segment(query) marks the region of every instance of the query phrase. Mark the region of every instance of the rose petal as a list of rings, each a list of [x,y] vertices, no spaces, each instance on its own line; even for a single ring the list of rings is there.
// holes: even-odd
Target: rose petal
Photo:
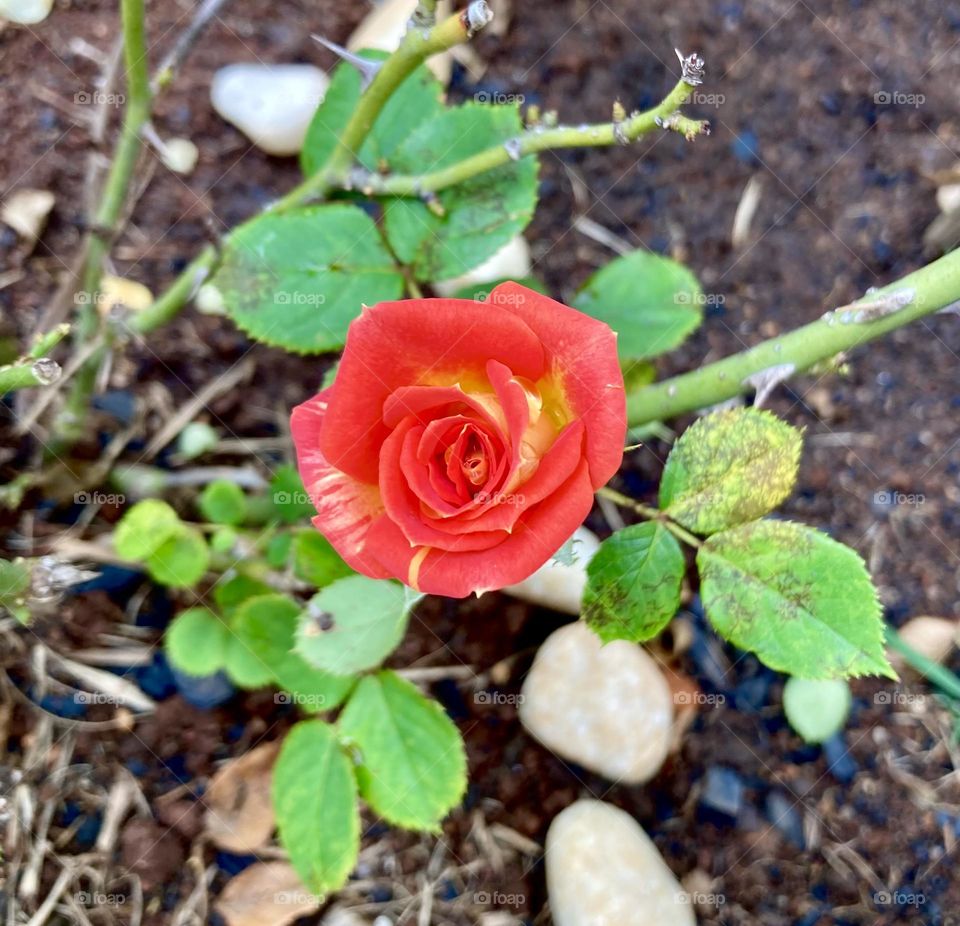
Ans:
[[[513,282],[505,282],[494,288],[485,304],[499,306],[521,318],[539,336],[547,353],[552,372],[562,384],[565,397],[574,418],[582,420],[586,427],[586,456],[594,489],[602,486],[615,474],[621,462],[626,432],[626,410],[624,385],[616,348],[616,334],[604,323]]]
[[[557,551],[587,516],[593,504],[593,490],[586,461],[581,461],[575,473],[554,493],[549,502],[535,506],[522,517],[512,534],[500,544],[488,550],[469,552],[446,551],[427,546],[412,548],[398,526],[388,519],[377,520],[368,534],[368,550],[393,575],[422,592],[453,597],[465,597],[519,582],[533,573]]]
[[[392,574],[377,561],[369,557],[365,549],[366,537],[371,525],[385,516],[378,487],[360,482],[331,466],[320,450],[319,439],[330,393],[328,389],[294,409],[291,418],[291,431],[297,454],[298,466],[306,491],[317,510],[313,523],[351,567],[366,575],[376,578],[389,578]]]
[[[463,550],[487,550],[501,542],[506,535],[503,531],[475,531],[466,539],[437,530],[426,523],[420,501],[410,488],[401,466],[401,455],[404,442],[411,430],[417,427],[416,419],[411,417],[402,421],[382,445],[380,459],[380,491],[388,517],[397,525],[405,539],[408,550],[415,545],[426,545]]]
[[[321,437],[321,449],[329,463],[366,483],[376,483],[378,452],[389,431],[381,420],[385,400],[398,389],[413,384],[452,384],[468,376],[481,375],[490,359],[504,361],[516,374],[536,380],[544,373],[544,352],[539,339],[517,314],[470,300],[422,299],[379,304],[367,309],[350,326],[343,355],[330,399]]]

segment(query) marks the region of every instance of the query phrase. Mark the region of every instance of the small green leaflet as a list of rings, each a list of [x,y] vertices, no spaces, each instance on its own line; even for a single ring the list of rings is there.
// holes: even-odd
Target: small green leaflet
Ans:
[[[677,441],[667,460],[660,487],[660,507],[671,518],[692,531],[706,535],[758,518],[771,511],[789,495],[796,479],[802,443],[802,433],[765,410],[753,408],[739,408],[710,414],[696,421]]]
[[[357,785],[351,762],[341,749],[334,728],[319,720],[308,720],[295,725],[286,736],[272,773],[272,795],[280,841],[288,853],[292,864],[310,890],[322,895],[342,887],[356,863],[359,847],[360,820],[357,804]]]
[[[353,570],[344,562],[326,538],[316,530],[308,529],[296,533],[293,539],[293,573],[300,579],[313,585],[318,588],[322,588],[337,580],[353,574]]]
[[[639,642],[653,638],[668,624],[679,608],[681,584],[685,569],[684,557],[678,542],[661,523],[651,521],[621,529],[604,542],[587,566],[588,581],[584,592],[582,617],[603,642],[621,639]]]
[[[873,674],[897,678],[885,655],[880,605],[865,565],[856,552],[808,526],[783,521],[761,520],[715,534],[704,543],[697,556],[703,602],[709,620],[719,634],[741,649],[754,652],[767,666],[779,671],[807,678],[840,678]]]
[[[30,619],[30,613],[26,603],[26,598],[30,588],[31,580],[31,561],[20,558],[11,561],[0,559],[0,609],[7,609],[20,623],[27,624]]]
[[[428,281],[451,279],[482,263],[526,227],[532,216],[536,201],[538,164],[534,156],[528,156],[441,191],[437,198],[443,214],[439,216],[415,198],[396,198],[387,203],[385,210],[385,229],[392,248],[402,262],[412,264],[418,279]],[[522,131],[517,107],[469,104],[446,110],[414,130],[391,158],[394,171],[423,174],[448,166],[481,151],[503,143]]]
[[[420,66],[402,82],[381,110],[359,153],[358,161],[372,172],[382,169],[398,146],[404,141],[415,127],[442,111],[443,88],[426,66]],[[313,174],[325,164],[334,149],[339,135],[356,108],[361,92],[360,74],[353,65],[343,61],[335,70],[323,101],[311,121],[300,156],[301,169],[306,177]],[[359,54],[371,60],[384,60],[387,56],[384,52],[367,50]]]
[[[246,600],[237,610],[231,624],[231,629],[241,643],[268,668],[285,698],[306,712],[322,712],[331,710],[341,703],[353,687],[356,679],[346,676],[336,676],[313,667],[294,651],[296,626],[301,610],[296,602],[282,594],[268,594]]]
[[[603,321],[618,333],[618,351],[622,361],[647,359],[660,355],[676,347],[698,327],[702,319],[702,294],[697,280],[686,267],[670,259],[641,249],[616,258],[588,279],[572,300],[572,305],[581,311]]]
[[[195,585],[204,575],[209,564],[210,552],[203,536],[195,529],[181,522],[176,529],[155,549],[145,559],[145,564],[151,577],[160,584],[173,588],[189,588]]]
[[[785,684],[783,694],[783,704],[785,715],[792,728],[808,743],[823,743],[842,730],[850,711],[852,699],[848,683],[843,679],[811,679],[790,677]]]
[[[373,219],[356,206],[339,203],[302,208],[281,214],[267,213],[241,226],[228,237],[220,267],[213,281],[223,296],[227,313],[242,330],[258,341],[301,354],[321,353],[342,348],[349,323],[360,314],[362,306],[398,298],[403,290],[403,278],[382,241]]]
[[[311,601],[307,610],[301,615],[296,636],[296,651],[311,665],[336,675],[351,675],[376,667],[400,644],[407,626],[409,608],[407,590],[397,583],[354,575],[336,581],[322,589]]]
[[[215,673],[224,666],[229,627],[217,615],[205,608],[197,607],[181,612],[170,625],[164,636],[164,648],[169,661],[177,668],[190,675],[205,676]]]
[[[426,698],[411,684],[388,670],[362,678],[337,722],[341,733],[359,752],[357,776],[361,795],[379,815],[389,822],[406,828],[436,831],[442,818],[459,802],[466,788],[466,757],[460,734],[438,703]]]
[[[158,499],[149,499],[137,503],[126,512],[116,527],[113,538],[114,547],[121,558],[137,561],[145,559],[159,547],[179,529],[182,523],[178,515],[170,505]]]
[[[246,498],[241,488],[234,483],[224,480],[216,480],[207,485],[198,499],[198,506],[203,517],[210,523],[234,526],[242,524],[246,517],[247,511]]]

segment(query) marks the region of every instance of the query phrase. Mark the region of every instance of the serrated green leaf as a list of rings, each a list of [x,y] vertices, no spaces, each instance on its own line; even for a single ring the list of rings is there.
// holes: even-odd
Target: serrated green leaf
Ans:
[[[21,557],[11,561],[0,559],[0,608],[6,609],[21,623],[25,624],[29,622],[30,614],[25,602],[31,583],[31,562]]]
[[[417,278],[424,281],[453,279],[486,260],[526,227],[532,217],[537,195],[537,160],[530,155],[439,192],[438,201],[444,215],[438,215],[417,199],[396,198],[387,203],[384,214],[387,237],[400,260],[413,266]],[[501,144],[522,131],[517,107],[467,104],[446,110],[412,132],[391,158],[396,172],[425,173],[445,167],[490,147]]]
[[[660,506],[669,517],[691,530],[706,535],[759,518],[772,510],[788,496],[796,480],[802,443],[802,433],[770,413],[756,408],[739,408],[710,414],[693,423],[674,445],[665,467],[659,492]]]
[[[193,528],[181,523],[172,534],[157,547],[145,560],[147,570],[153,579],[163,585],[173,588],[189,588],[196,584],[204,575],[209,564],[210,551],[202,535]]]
[[[146,559],[180,529],[182,522],[172,507],[165,502],[155,499],[149,499],[137,503],[125,513],[116,527],[113,538],[114,546],[118,554],[125,559],[138,561]]]
[[[232,682],[239,687],[246,689],[255,689],[271,684],[274,680],[273,672],[264,660],[236,630],[236,613],[243,602],[251,598],[272,594],[274,589],[260,581],[241,572],[219,582],[212,591],[215,602],[230,627],[225,648],[225,671]]]
[[[806,678],[838,678],[875,674],[897,678],[885,656],[880,605],[865,565],[856,552],[813,528],[789,522],[761,520],[712,535],[698,551],[697,563],[701,579],[701,595],[709,620],[720,635],[738,647],[755,653],[765,664],[776,670]]]
[[[191,675],[204,676],[213,674],[224,666],[228,634],[227,626],[218,616],[205,608],[191,608],[179,614],[170,625],[164,637],[164,646],[167,657],[174,666]]]
[[[282,691],[284,700],[308,712],[319,712],[331,710],[341,703],[353,687],[355,678],[336,676],[313,667],[294,651],[296,628],[301,609],[295,601],[281,594],[270,594],[248,599],[238,608],[231,623],[231,629],[238,639],[250,652],[255,653],[270,671],[274,681]]]
[[[250,598],[273,593],[273,589],[265,583],[243,572],[239,572],[232,575],[225,574],[212,590],[212,594],[218,608],[224,616],[231,617],[242,603]]]
[[[436,831],[441,820],[462,798],[466,785],[466,758],[459,732],[437,702],[426,698],[410,683],[388,670],[362,679],[340,716],[338,725],[343,735],[358,748],[360,755],[357,776],[361,795],[379,815],[389,822],[407,828]]]
[[[284,523],[292,524],[304,521],[317,512],[306,492],[298,472],[293,466],[283,465],[276,469],[269,485],[269,494],[275,515]]]
[[[297,723],[287,734],[272,772],[272,796],[280,841],[289,855],[291,863],[310,890],[322,895],[342,887],[356,863],[359,847],[360,820],[357,805],[357,785],[351,762],[340,748],[334,728],[318,719]]]
[[[852,700],[849,684],[844,679],[810,679],[791,677],[786,682],[783,693],[783,704],[785,715],[792,728],[808,743],[823,743],[843,729],[850,711]]]
[[[647,359],[660,355],[678,346],[698,327],[702,319],[702,296],[699,284],[693,274],[680,263],[641,249],[616,258],[589,278],[573,298],[572,305],[581,311],[603,321],[618,333],[618,352],[623,361]]]
[[[266,561],[271,568],[282,569],[286,566],[290,556],[294,537],[288,530],[273,536],[268,541],[265,552]]]
[[[342,348],[349,323],[360,314],[362,306],[398,298],[403,292],[403,278],[382,241],[373,220],[357,206],[341,203],[303,208],[282,214],[265,214],[239,227],[228,237],[221,265],[213,281],[224,296],[227,314],[243,330],[258,341],[301,354],[321,353]]]
[[[225,554],[230,552],[235,546],[239,537],[238,532],[231,527],[224,526],[216,530],[210,537],[209,543],[211,550],[215,553]]]
[[[588,625],[605,642],[622,639],[638,642],[653,638],[668,624],[679,608],[681,584],[685,569],[684,557],[678,542],[661,523],[652,521],[626,527],[605,540],[587,566],[587,584],[584,592],[582,615]]]
[[[243,523],[247,513],[247,507],[246,498],[241,488],[234,483],[224,480],[218,480],[208,484],[199,497],[198,504],[201,513],[208,522],[232,526],[237,526]]]
[[[311,601],[307,610],[301,615],[296,635],[296,651],[311,665],[337,675],[352,675],[378,666],[400,643],[406,630],[409,612],[408,600],[404,587],[394,582],[353,575],[336,581],[322,589]]]
[[[305,530],[297,533],[293,541],[293,569],[296,576],[320,589],[339,579],[352,575],[354,572],[342,559],[326,538],[316,530]]]
[[[392,154],[417,126],[442,111],[443,88],[426,66],[420,66],[397,87],[379,114],[359,153],[358,161],[369,170],[378,171],[388,164]],[[343,62],[335,69],[323,101],[311,121],[300,156],[301,169],[307,177],[326,164],[340,134],[355,110],[361,94],[361,76],[353,65]],[[384,60],[387,56],[385,52],[365,50],[359,55],[370,60]]]
[[[478,301],[485,301],[491,292],[500,284],[509,281],[505,278],[493,282],[478,284],[471,284],[463,287],[454,293],[454,298],[471,299]],[[518,278],[512,281],[541,294],[549,295],[544,283],[532,276]]]

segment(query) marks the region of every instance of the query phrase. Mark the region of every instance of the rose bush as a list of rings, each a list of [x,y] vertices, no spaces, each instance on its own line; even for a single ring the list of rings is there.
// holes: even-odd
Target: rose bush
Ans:
[[[291,423],[301,476],[317,512],[314,523],[351,567],[373,578],[393,577],[422,592],[460,597],[520,582],[547,561],[583,521],[591,508],[594,492],[611,478],[621,462],[626,428],[625,397],[614,332],[607,325],[513,282],[496,287],[485,302],[460,299],[421,299],[381,303],[365,310],[351,325],[334,385],[295,409]]]

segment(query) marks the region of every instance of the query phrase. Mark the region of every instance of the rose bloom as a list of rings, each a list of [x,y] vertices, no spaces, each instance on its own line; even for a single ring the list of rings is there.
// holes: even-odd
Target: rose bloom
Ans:
[[[459,299],[419,299],[375,304],[351,324],[334,385],[293,410],[291,425],[302,480],[318,512],[313,522],[349,565],[370,578],[397,578],[420,592],[461,597],[518,583],[538,569],[563,545],[590,512],[594,491],[609,481],[621,462],[626,430],[625,395],[614,333],[607,325],[511,281],[495,288],[485,302]]]

